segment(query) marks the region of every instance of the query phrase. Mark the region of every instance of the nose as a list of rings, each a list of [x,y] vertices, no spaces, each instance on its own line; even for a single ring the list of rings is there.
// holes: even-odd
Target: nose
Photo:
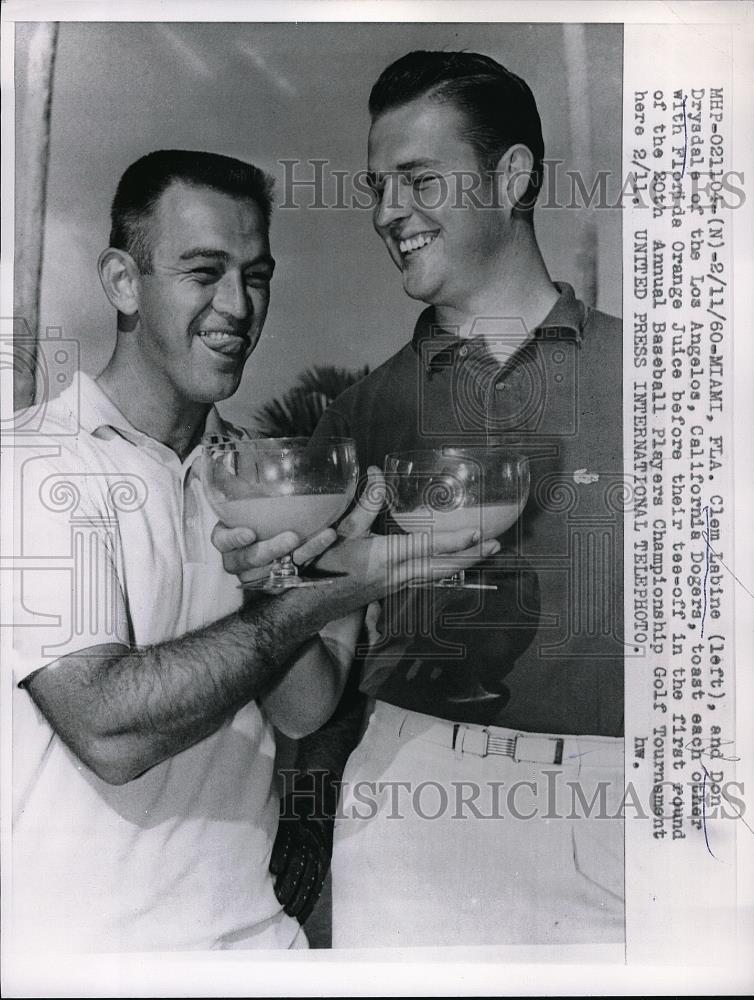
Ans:
[[[213,308],[220,314],[229,319],[238,320],[245,320],[253,311],[253,306],[242,276],[239,272],[227,271],[216,285],[215,294],[213,300]]]
[[[399,174],[386,176],[379,200],[374,211],[373,221],[376,228],[381,229],[385,228],[397,221],[411,215],[412,205],[409,186]]]

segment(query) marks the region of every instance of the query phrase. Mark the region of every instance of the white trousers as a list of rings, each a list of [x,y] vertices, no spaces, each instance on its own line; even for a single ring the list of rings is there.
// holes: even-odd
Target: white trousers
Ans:
[[[622,738],[566,736],[554,757],[563,756],[560,764],[519,760],[498,754],[479,755],[489,735],[493,746],[510,746],[517,732],[496,727],[455,726],[446,722],[377,702],[366,732],[346,768],[333,854],[333,947],[384,947],[456,945],[506,945],[620,943],[624,936],[623,822],[619,815],[624,792]],[[548,739],[524,741],[529,756],[545,757],[553,743]]]

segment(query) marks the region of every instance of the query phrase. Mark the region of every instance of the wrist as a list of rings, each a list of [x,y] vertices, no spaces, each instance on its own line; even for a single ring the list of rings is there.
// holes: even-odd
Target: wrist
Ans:
[[[314,636],[336,616],[339,608],[335,595],[328,592],[333,588],[312,588],[291,588],[278,593],[271,593],[251,589],[245,590],[243,603],[236,613],[240,622],[258,631],[260,620],[268,622],[276,638],[275,647],[282,648],[281,637],[287,637],[294,648]]]

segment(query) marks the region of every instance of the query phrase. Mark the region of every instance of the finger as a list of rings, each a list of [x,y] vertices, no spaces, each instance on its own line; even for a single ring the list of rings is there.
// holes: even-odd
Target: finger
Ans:
[[[321,891],[320,866],[317,858],[307,850],[305,856],[302,857],[300,866],[297,870],[297,879],[295,891],[287,907],[289,915],[296,917],[302,922],[311,911]]]
[[[293,559],[297,566],[301,566],[318,557],[332,545],[337,540],[337,534],[334,528],[327,528],[310,539],[294,551],[293,555]]]
[[[377,466],[370,466],[367,471],[367,483],[355,507],[340,523],[337,533],[343,537],[360,537],[366,535],[369,531],[375,518],[384,505],[386,494],[386,488],[383,474]]]
[[[480,533],[478,529],[463,529],[450,532],[433,532],[430,539],[432,553],[438,555],[449,553],[460,552],[476,545],[480,539]]]
[[[214,527],[211,534],[211,542],[222,554],[251,544],[256,541],[256,534],[251,528],[243,527],[230,528],[219,521]]]
[[[282,872],[288,863],[292,847],[292,841],[290,833],[285,825],[280,825],[274,844],[269,865],[270,873],[276,876]]]
[[[236,574],[240,583],[244,585],[244,589],[245,601],[258,601],[261,595],[255,593],[256,589],[264,586],[269,580],[269,568],[260,568],[260,569],[241,571]]]
[[[463,554],[476,555],[477,559],[499,550],[499,544],[495,539],[484,542],[482,546],[478,545],[480,534],[477,529],[460,529],[456,531],[439,532],[427,530],[414,532],[407,535],[391,536],[391,542],[394,548],[392,557],[401,560],[408,560],[448,554]]]
[[[292,858],[289,856],[284,867],[277,875],[274,884],[274,889],[275,895],[278,901],[288,913],[289,908],[295,892],[297,884],[295,877],[295,870],[292,865]]]
[[[315,882],[309,896],[308,900],[304,903],[298,916],[298,920],[302,925],[307,922],[321,896],[326,876],[326,872],[318,865]]]
[[[445,558],[440,558],[433,556],[422,560],[419,565],[420,575],[425,576],[430,575],[434,577],[450,574],[472,566],[488,557],[496,554],[500,549],[499,542],[492,540],[459,552],[443,554]]]
[[[308,849],[302,845],[302,839],[295,837],[293,849],[285,868],[278,877],[275,888],[276,897],[289,915],[295,916],[301,904],[300,894],[299,890],[306,872],[309,856]]]
[[[438,554],[432,547],[433,540],[427,531],[406,536],[393,536],[394,549],[389,558],[400,582],[428,579],[450,574],[471,566],[500,551],[500,543],[494,539],[459,550],[451,548]],[[457,537],[453,543],[457,545],[458,533],[452,533]]]
[[[462,550],[440,552],[432,551],[428,555],[422,554],[422,558],[428,558],[435,565],[442,561],[447,565],[468,566],[496,554],[500,551],[500,543],[495,540],[489,540],[477,545],[470,546]]]
[[[289,554],[299,545],[300,539],[294,532],[284,532],[271,539],[227,552],[223,556],[223,563],[226,571],[237,575],[247,570],[260,568],[266,566],[275,559]]]
[[[381,636],[381,631],[380,622],[382,615],[382,605],[377,601],[373,601],[367,607],[364,622],[367,633],[367,640],[370,646],[377,644]]]

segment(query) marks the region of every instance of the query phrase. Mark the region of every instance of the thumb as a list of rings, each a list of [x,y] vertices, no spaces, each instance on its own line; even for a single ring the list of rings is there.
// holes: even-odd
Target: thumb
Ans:
[[[364,624],[367,630],[368,642],[370,646],[377,645],[381,637],[380,621],[382,614],[382,607],[379,601],[373,601],[366,608]]]
[[[342,537],[353,538],[367,536],[375,518],[385,503],[386,489],[384,477],[380,469],[376,466],[370,466],[367,471],[367,483],[355,507],[340,523],[338,527],[338,534]]]

